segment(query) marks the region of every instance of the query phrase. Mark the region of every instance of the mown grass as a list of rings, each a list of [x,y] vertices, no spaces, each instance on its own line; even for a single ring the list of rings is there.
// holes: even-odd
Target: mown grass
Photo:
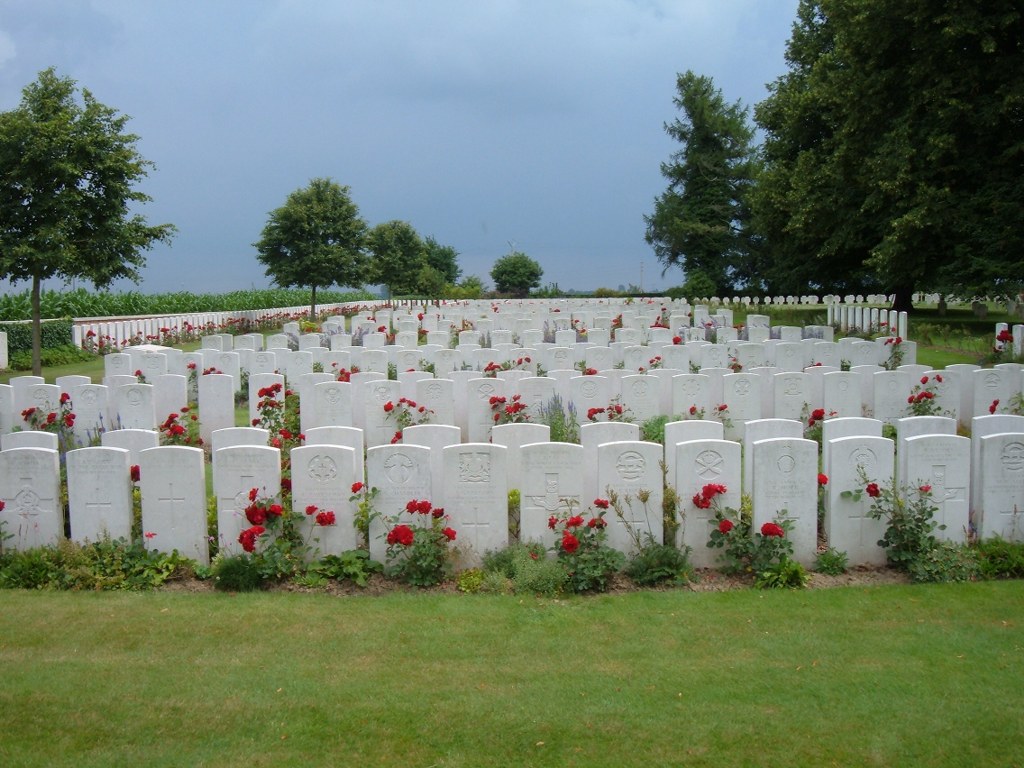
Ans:
[[[244,766],[365,765],[438,766],[733,766],[1009,766],[1024,761],[1024,583],[990,582],[974,584],[835,589],[806,592],[651,592],[566,600],[400,593],[378,598],[290,594],[102,594],[0,593],[0,701],[7,725],[0,739],[0,763],[11,766]]]

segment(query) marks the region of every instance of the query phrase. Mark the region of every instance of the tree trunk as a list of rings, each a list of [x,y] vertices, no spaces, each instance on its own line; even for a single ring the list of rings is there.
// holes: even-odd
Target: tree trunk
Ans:
[[[313,322],[315,322],[317,318],[316,303],[316,284],[311,287],[311,297],[310,320]]]
[[[41,281],[38,275],[33,276],[31,300],[32,324],[32,365],[33,375],[42,376],[41,355]]]
[[[899,312],[905,311],[910,312],[913,308],[912,300],[913,294],[913,285],[902,285],[895,287],[893,291],[894,298],[890,308]]]

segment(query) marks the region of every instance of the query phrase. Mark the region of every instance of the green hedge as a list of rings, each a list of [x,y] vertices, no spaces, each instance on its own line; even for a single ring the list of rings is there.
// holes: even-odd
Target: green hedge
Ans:
[[[41,348],[46,349],[66,346],[73,343],[73,337],[72,333],[73,323],[69,317],[61,319],[44,321],[41,326]],[[0,322],[0,331],[6,332],[8,344],[8,354],[12,356],[19,352],[32,351],[32,334],[31,323],[18,323]]]

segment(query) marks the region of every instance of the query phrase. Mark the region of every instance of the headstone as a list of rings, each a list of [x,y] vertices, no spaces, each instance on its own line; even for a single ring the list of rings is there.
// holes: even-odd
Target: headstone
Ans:
[[[862,390],[860,380],[860,375],[846,371],[825,373],[822,378],[823,386],[823,407],[827,413],[835,412],[839,417],[857,417],[863,415]]]
[[[198,387],[199,411],[201,415],[200,426],[200,436],[204,443],[209,444],[212,432],[218,429],[235,426],[234,385],[233,379],[229,376],[220,374],[207,374],[199,376]]]
[[[21,551],[33,548],[58,544],[64,533],[63,510],[60,498],[60,476],[58,452],[48,448],[11,448],[0,452],[0,499],[5,503],[0,513],[4,533],[13,537],[4,546]]]
[[[971,413],[975,416],[982,416],[992,414],[1007,413],[1008,404],[1013,395],[1020,392],[1020,379],[1018,373],[1015,377],[1014,372],[996,368],[976,370],[972,375],[973,385],[973,403]]]
[[[1003,433],[1024,433],[1024,416],[1008,414],[992,414],[994,415],[976,416],[971,421],[971,444],[970,467],[975,468],[981,467],[980,451],[981,447],[981,439],[987,436]],[[974,484],[971,488],[970,505],[972,509],[979,509],[981,505],[981,487]],[[975,476],[977,475],[977,469],[973,469]]]
[[[386,517],[391,517],[401,512],[409,501],[426,499],[434,501],[430,468],[430,449],[421,446],[401,444],[369,447],[366,458],[367,480],[370,487],[379,490],[375,502],[375,511]],[[372,559],[385,562],[386,540],[387,529],[382,518],[371,518],[369,532],[369,547]],[[409,517],[404,523],[411,525],[417,524],[417,518]]]
[[[155,410],[153,384],[132,384],[119,387],[114,390],[114,405],[116,412],[116,423],[119,428],[130,429],[155,429],[158,423]]]
[[[664,479],[661,464],[664,457],[662,447],[656,443],[633,441],[605,443],[598,447],[598,475],[602,486],[597,498],[610,499],[617,496],[619,509],[611,508],[605,517],[607,523],[608,545],[630,556],[647,543],[662,544],[664,535],[664,523],[662,505],[664,494]]]
[[[700,411],[707,415],[709,411],[717,402],[712,403],[711,378],[706,374],[681,374],[672,378],[673,396],[673,403],[672,412],[685,418],[697,418]]]
[[[130,540],[132,520],[132,491],[130,477],[130,455],[127,450],[107,447],[87,447],[69,451],[66,456],[67,465],[68,501],[71,539],[80,543],[101,541],[104,537]]]
[[[434,424],[454,426],[456,422],[455,415],[455,407],[454,382],[450,379],[424,378],[416,381],[413,399],[433,412],[429,423]]]
[[[556,544],[555,535],[548,525],[549,518],[581,513],[588,503],[583,494],[583,448],[578,445],[563,443],[538,442],[526,445],[521,450],[521,470],[518,487],[520,491],[520,541],[542,543],[548,549]]]
[[[624,376],[621,381],[621,404],[632,412],[632,418],[639,424],[658,415],[661,411],[660,404],[660,378],[645,374]]]
[[[203,565],[210,564],[207,522],[206,486],[204,470],[204,452],[198,448],[179,446],[164,446],[144,450],[139,454],[141,500],[142,504],[142,528],[145,534],[153,534],[144,539],[147,549],[169,553],[176,550],[185,557],[193,559]]]
[[[935,530],[935,535],[940,539],[957,543],[966,543],[969,520],[971,439],[954,435],[922,435],[908,438],[899,446],[904,455],[900,457],[900,490],[902,495],[915,494],[914,489],[924,485],[931,486],[931,502],[938,508],[934,516],[935,521],[945,528]]]
[[[457,531],[460,559],[464,565],[477,564],[486,551],[502,549],[508,546],[508,489],[504,447],[480,443],[468,443],[444,448],[443,455],[447,511],[451,518],[451,526]]]
[[[291,452],[292,505],[294,510],[306,510],[312,505],[320,512],[335,512],[335,523],[327,525],[319,525],[315,514],[307,514],[300,528],[304,539],[311,542],[314,549],[313,558],[339,554],[356,548],[355,507],[350,500],[352,483],[363,479],[354,475],[354,452],[352,448],[340,446],[309,445],[293,448]]]
[[[58,435],[50,432],[39,430],[26,430],[0,435],[0,450],[9,450],[17,448],[39,448],[57,451],[59,447]]]
[[[729,410],[731,425],[726,427],[726,438],[742,440],[745,428],[745,422],[762,418],[762,397],[761,388],[763,379],[759,374],[743,373],[723,375],[723,403],[729,405]]]
[[[998,536],[1006,541],[1017,542],[1024,541],[1024,522],[1021,518],[1024,513],[1024,432],[986,435],[980,438],[979,466],[973,467],[972,484],[979,488],[979,505],[973,509],[973,519],[978,531],[978,537],[983,540]]]
[[[331,379],[314,384],[306,401],[307,407],[300,410],[303,432],[312,428],[330,426],[353,426],[352,405],[352,384]]]
[[[714,518],[714,509],[702,509],[693,504],[692,500],[708,484],[724,485],[726,492],[717,498],[722,509],[739,510],[741,499],[741,449],[737,442],[713,439],[682,441],[675,446],[675,464],[668,469],[678,496],[682,518],[677,539],[684,546],[691,548],[690,561],[694,567],[715,567],[717,558],[716,552],[707,547]]]
[[[743,483],[742,490],[749,494],[753,494],[753,443],[763,440],[777,438],[787,438],[794,439],[803,437],[803,423],[797,420],[776,418],[752,420],[746,424],[747,428],[741,441],[744,459],[743,466]]]
[[[883,437],[852,436],[834,439],[825,444],[824,450],[830,457],[831,472],[826,490],[825,530],[829,545],[847,555],[849,565],[885,565],[886,551],[877,543],[885,534],[887,522],[881,519],[872,519],[868,514],[872,499],[863,492],[867,483],[873,482],[883,487],[892,483],[894,447],[893,441]],[[844,492],[856,490],[862,491],[858,496],[843,496]]]
[[[281,458],[279,449],[266,446],[236,446],[218,450],[213,461],[213,487],[217,502],[218,537],[221,551],[236,555],[242,551],[238,538],[240,533],[251,525],[245,516],[245,510],[250,503],[249,493],[253,488],[257,488],[257,498],[277,498],[281,487]]]
[[[817,544],[817,502],[818,446],[815,441],[802,439],[776,438],[753,443],[753,520],[752,533],[758,533],[765,523],[785,519],[793,525],[788,535],[793,545],[793,559],[809,567],[815,556]]]
[[[130,465],[139,465],[142,451],[159,446],[159,436],[157,432],[152,430],[132,429],[121,429],[104,432],[101,437],[101,446],[124,449],[129,452]]]
[[[451,445],[458,445],[461,441],[461,430],[453,425],[430,423],[410,426],[403,433],[403,445],[421,446],[429,449],[431,500],[435,507],[439,506],[443,508],[446,504],[444,492],[443,477],[443,449]]]

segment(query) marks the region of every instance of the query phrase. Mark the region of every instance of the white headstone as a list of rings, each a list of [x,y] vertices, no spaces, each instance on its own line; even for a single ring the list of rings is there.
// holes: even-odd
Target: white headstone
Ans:
[[[250,504],[249,492],[256,487],[258,498],[278,498],[281,487],[281,473],[280,450],[266,446],[242,446],[226,447],[217,451],[213,461],[213,487],[217,502],[218,535],[221,551],[238,555],[242,550],[238,538],[240,533],[251,526],[245,515],[245,510]]]
[[[788,536],[793,544],[793,558],[805,566],[810,566],[815,556],[817,544],[817,502],[818,446],[815,441],[802,439],[776,438],[753,443],[753,522],[752,533],[759,533],[765,523],[781,519],[789,520],[793,526]]]
[[[457,532],[460,556],[463,564],[478,564],[483,554],[489,550],[499,550],[508,546],[508,493],[505,448],[483,443],[468,443],[445,448],[443,453],[446,500],[446,509],[451,516],[451,525]]]
[[[366,452],[367,483],[378,491],[374,510],[384,517],[391,517],[401,512],[409,501],[426,499],[434,502],[432,488],[430,465],[430,449],[421,446],[401,444],[370,447]],[[386,538],[387,530],[381,517],[370,520],[369,543],[371,557],[381,562],[385,562]],[[405,524],[414,525],[416,518],[410,518]]]
[[[583,496],[583,448],[576,444],[539,442],[526,445],[521,451],[521,476],[516,487],[520,488],[520,540],[524,542],[535,542],[544,544],[547,549],[555,545],[555,537],[548,525],[549,517],[570,514],[580,514],[588,502]]]
[[[60,477],[58,452],[52,449],[27,447],[0,450],[0,499],[5,503],[0,513],[0,521],[4,522],[3,531],[13,537],[5,546],[18,550],[55,545],[64,535],[63,510],[60,498]]]
[[[863,492],[866,484],[874,482],[883,487],[891,484],[893,475],[894,442],[885,437],[851,436],[830,440],[823,449],[830,457],[831,472],[826,490],[825,530],[829,545],[847,555],[849,565],[884,565],[886,561],[885,550],[877,544],[885,532],[888,521],[870,518],[868,513],[872,499]],[[843,492],[861,490],[859,495],[843,497]]]
[[[363,478],[354,475],[354,452],[352,448],[340,446],[308,445],[294,448],[291,452],[292,505],[294,510],[304,511],[312,505],[318,508],[314,514],[307,513],[301,528],[304,540],[310,541],[315,551],[311,553],[314,558],[338,554],[356,548],[355,509],[350,499],[352,483]],[[334,512],[335,523],[326,525],[318,525],[315,513]]]
[[[203,565],[209,565],[209,551],[204,453],[202,449],[182,446],[153,447],[140,452],[139,458],[142,511],[142,529],[147,536],[144,540],[147,549],[169,553],[176,550],[185,557],[193,559]]]
[[[125,449],[106,447],[87,447],[67,452],[68,500],[71,539],[81,543],[88,541],[96,542],[108,536],[112,539],[131,539],[132,493],[130,477],[130,453]]]
[[[969,520],[971,439],[954,435],[921,435],[906,439],[900,447],[901,454],[899,463],[902,474],[898,476],[901,495],[911,494],[911,499],[918,488],[926,485],[931,487],[931,500],[937,508],[934,517],[939,526],[934,533],[937,538],[956,543],[966,543]]]

